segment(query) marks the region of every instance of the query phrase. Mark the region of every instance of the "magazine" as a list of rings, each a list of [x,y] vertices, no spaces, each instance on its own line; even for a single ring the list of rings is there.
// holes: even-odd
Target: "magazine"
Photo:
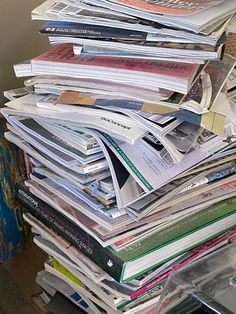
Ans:
[[[140,59],[144,56],[150,56],[150,60],[156,58],[160,59],[164,58],[172,61],[173,59],[177,61],[182,59],[184,50],[184,60],[189,60],[190,64],[194,60],[202,60],[200,61],[206,60],[219,59],[222,54],[222,49],[227,37],[223,35],[216,46],[191,43],[184,43],[173,41],[168,42],[160,41],[156,42],[134,41],[111,40],[91,39],[76,37],[49,36],[49,40],[52,45],[70,43],[76,45],[73,52],[77,55],[81,55],[81,52],[85,52],[95,56],[100,50],[100,55],[105,55],[109,56],[109,51],[111,51],[111,56],[115,56],[124,53],[132,55],[140,55]],[[82,46],[84,49],[77,48]],[[116,54],[112,53],[115,51]]]
[[[139,10],[146,11],[152,13],[160,14],[181,15],[185,15],[197,13],[201,10],[207,9],[213,5],[220,4],[224,0],[214,0],[200,1],[196,0],[188,1],[182,1],[178,0],[174,2],[169,0],[161,1],[155,1],[133,0],[110,0],[111,2],[115,2],[125,6],[129,6]]]
[[[58,277],[44,270],[37,273],[36,282],[39,286],[51,296],[55,295],[57,291],[59,292],[84,311],[85,309],[88,314],[100,314],[100,312],[98,308],[89,299],[85,297],[80,293],[80,294],[74,289],[64,281]]]
[[[93,79],[99,75],[100,79],[113,82],[126,82],[130,83],[139,82],[146,86],[168,89],[170,82],[172,83],[171,90],[172,90],[182,93],[187,93],[190,86],[198,72],[199,68],[199,65],[189,63],[152,60],[112,57],[100,57],[92,56],[88,57],[79,55],[75,56],[73,52],[73,46],[70,44],[63,44],[52,47],[50,50],[35,58],[31,62],[33,73],[43,75],[47,74],[52,75],[60,75],[61,72],[70,77]]]
[[[78,108],[74,108],[77,112],[65,112],[65,110],[53,110],[38,108],[36,103],[46,96],[42,95],[30,94],[17,99],[6,104],[8,108],[4,108],[2,111],[3,115],[7,116],[12,114],[20,116],[24,115],[24,116],[36,118],[42,117],[44,122],[57,122],[60,124],[67,125],[69,121],[70,127],[78,128],[78,123],[80,122],[79,130],[86,126],[92,128],[94,127],[99,128],[103,131],[114,134],[122,139],[124,139],[129,142],[133,143],[146,134],[146,130],[145,130],[135,123],[128,117],[122,116],[119,114],[105,111],[105,116],[101,109],[95,111],[93,110],[88,112],[88,109],[80,108],[79,114],[78,112]]]
[[[210,7],[208,9],[202,10],[194,14],[183,15],[175,16],[177,15],[154,14],[146,11],[142,11],[133,7],[125,6],[117,2],[113,2],[105,0],[86,0],[86,3],[90,3],[92,5],[96,5],[108,8],[112,10],[132,15],[133,16],[149,20],[153,22],[161,23],[169,27],[176,27],[181,28],[195,32],[199,33],[209,26],[213,25],[213,30],[219,25],[219,21],[222,23],[221,19],[231,16],[235,11],[235,6],[233,0],[226,0]],[[76,0],[70,0],[70,3],[76,3]],[[225,5],[225,1],[227,1],[227,6]]]

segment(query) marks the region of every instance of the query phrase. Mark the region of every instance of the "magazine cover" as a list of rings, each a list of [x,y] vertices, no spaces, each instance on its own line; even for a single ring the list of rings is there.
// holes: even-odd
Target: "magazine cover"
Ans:
[[[210,6],[219,4],[225,0],[194,0],[190,1],[184,0],[175,0],[177,1],[169,0],[163,0],[165,1],[159,0],[110,0],[113,2],[117,3],[137,9],[146,11],[150,13],[164,14],[175,15],[184,15],[193,14],[205,9],[209,8]]]
[[[108,57],[86,56],[74,55],[73,50],[73,46],[70,44],[62,44],[53,47],[44,53],[32,60],[32,68],[41,64],[41,62],[48,62],[45,64],[49,67],[55,67],[63,65],[72,64],[75,66],[80,66],[84,69],[95,69],[103,71],[107,70],[109,74],[113,69],[124,71],[141,72],[144,76],[146,73],[166,76],[171,78],[176,77],[179,79],[187,79],[192,76],[196,69],[196,65],[190,63],[176,62],[153,60],[138,59],[132,58]]]

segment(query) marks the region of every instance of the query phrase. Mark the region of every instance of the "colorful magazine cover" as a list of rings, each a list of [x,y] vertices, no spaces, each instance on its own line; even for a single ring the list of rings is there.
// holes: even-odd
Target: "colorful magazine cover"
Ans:
[[[151,13],[174,15],[184,15],[193,14],[205,9],[207,9],[211,6],[219,4],[225,0],[194,0],[190,1],[184,0],[163,0],[165,1],[159,0],[110,0],[113,2],[140,10],[142,10]]]

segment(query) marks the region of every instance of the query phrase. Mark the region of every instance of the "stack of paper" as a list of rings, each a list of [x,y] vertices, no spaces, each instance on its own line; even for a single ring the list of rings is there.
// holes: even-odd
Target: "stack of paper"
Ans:
[[[236,2],[231,0],[185,1],[132,1],[48,0],[33,11],[33,18],[48,21],[39,31],[48,35],[51,43],[56,44],[50,50],[31,60],[14,66],[17,76],[28,76],[25,82],[25,88],[4,92],[9,101],[1,111],[7,122],[8,130],[4,136],[25,152],[29,177],[18,189],[18,200],[28,209],[23,218],[32,226],[35,243],[49,255],[44,271],[38,274],[37,281],[44,291],[44,299],[50,298],[58,291],[89,313],[148,313],[156,307],[166,280],[172,272],[231,242],[235,236],[236,218],[236,159],[235,58],[223,53],[227,27],[236,11]]]

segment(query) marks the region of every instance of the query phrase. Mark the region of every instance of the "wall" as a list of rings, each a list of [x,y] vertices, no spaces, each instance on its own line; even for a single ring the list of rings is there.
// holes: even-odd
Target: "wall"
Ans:
[[[23,79],[16,79],[13,70],[13,64],[32,58],[45,50],[49,46],[47,38],[39,35],[37,31],[38,27],[43,24],[43,21],[31,21],[31,10],[43,2],[43,0],[0,0],[0,106],[6,101],[2,94],[3,91],[9,89],[22,86],[23,82]]]

